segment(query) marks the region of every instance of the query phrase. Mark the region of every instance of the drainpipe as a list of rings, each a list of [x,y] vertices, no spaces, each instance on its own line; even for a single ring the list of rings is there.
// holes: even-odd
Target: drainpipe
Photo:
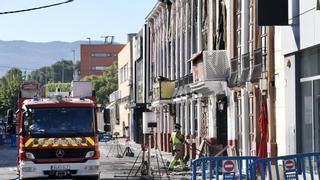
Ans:
[[[242,128],[242,135],[241,133],[242,139],[242,156],[248,156],[250,155],[249,140],[249,107],[248,109],[249,104],[249,100],[248,93],[246,90],[247,89],[242,88],[241,91],[241,98],[242,114],[241,118]]]
[[[168,60],[166,57],[166,39],[165,35],[166,29],[165,17],[164,12],[165,12],[164,8],[162,8],[161,13],[161,21],[162,25],[161,28],[161,39],[162,53],[163,69],[163,75],[164,77],[168,77],[167,71],[168,69],[167,59]]]
[[[194,115],[195,111],[194,106],[194,101],[193,96],[190,101],[190,130],[191,128],[190,137],[191,143],[190,143],[192,147],[190,150],[190,155],[191,159],[194,159],[196,155],[195,148],[196,148],[195,139],[195,128]]]
[[[194,102],[193,97],[190,101],[190,127],[191,131],[190,134],[192,138],[195,136],[195,129],[194,114],[194,109],[195,111],[194,106]]]
[[[237,135],[236,133],[238,132],[236,124],[237,114],[238,114],[237,109],[237,100],[234,89],[233,91],[232,89],[230,92],[229,100],[228,109],[227,108],[228,112],[228,145],[230,148],[231,149],[235,147],[237,143]]]
[[[181,130],[181,134],[185,135],[185,120],[184,122],[185,118],[185,112],[184,114],[185,110],[184,108],[185,106],[185,101],[183,101],[181,102],[180,111],[180,120]]]
[[[249,140],[250,142],[249,135],[249,99],[247,90],[245,88],[241,88],[241,102],[242,110],[241,108],[242,114],[241,122],[242,126],[242,155],[250,155]],[[240,60],[241,67],[241,71],[243,67],[242,60],[244,54],[248,53],[248,42],[249,38],[248,34],[249,30],[249,24],[248,26],[249,20],[249,0],[242,0],[241,3],[241,53],[239,58],[238,56],[238,60]]]
[[[208,10],[209,16],[209,20],[208,24],[209,28],[208,33],[208,50],[213,50],[213,43],[214,45],[213,39],[215,35],[216,31],[216,28],[213,26],[215,26],[214,22],[216,21],[217,23],[217,16],[215,20],[214,17],[215,19],[214,14],[215,11],[214,6],[214,2],[215,1],[211,0],[207,3],[209,3],[208,7],[209,11]],[[220,0],[216,0],[218,1]]]
[[[203,51],[202,50],[202,26],[201,28],[202,24],[202,17],[201,19],[202,13],[202,0],[198,0],[197,15],[197,40],[198,38],[197,47],[197,52]]]
[[[268,134],[269,134],[267,150],[268,150],[268,157],[273,157],[277,155],[277,149],[276,134],[276,130],[275,109],[275,85],[274,74],[275,70],[274,65],[274,27],[270,26],[271,27],[267,27],[268,40],[267,45],[268,46],[267,51],[267,71],[268,89],[267,93],[268,99],[268,130],[269,130]]]
[[[208,107],[209,109],[209,137],[211,138],[211,142],[214,144],[216,144],[217,138],[217,131],[216,114],[216,98],[215,93],[212,93],[209,97],[209,103]]]
[[[180,0],[180,16],[179,27],[180,25],[179,31],[180,37],[179,41],[180,40],[179,44],[180,58],[179,56],[180,62],[180,78],[183,78],[184,74],[183,71],[184,71],[183,67],[184,59],[183,60],[184,55],[183,52],[184,54],[183,39],[183,27],[182,29],[183,25],[184,15],[184,9],[183,4]]]
[[[201,114],[201,99],[199,96],[197,99],[197,126],[198,124],[197,131],[198,131],[197,134],[198,138],[202,137],[201,136],[201,129],[202,125]]]
[[[190,6],[189,1],[186,1],[185,10],[185,41],[185,55],[184,62],[183,62],[185,65],[185,75],[189,75],[190,71],[187,60],[190,58],[190,48],[189,48],[191,43],[190,38],[190,30],[189,26],[190,18]]]
[[[178,9],[179,9],[178,1],[176,1],[175,4],[175,11],[176,9],[175,14],[175,79],[179,79],[179,58],[178,43],[179,45],[178,36],[178,28],[179,24],[178,26],[179,18],[179,13]]]
[[[248,25],[249,21],[249,5],[248,1],[250,0],[242,0],[241,3],[241,55],[248,53],[248,41],[249,35],[248,37],[249,27]]]
[[[185,119],[184,117],[185,123],[185,136],[189,136],[190,134],[190,113],[189,109],[190,103],[189,104],[190,99],[186,99],[185,102]]]

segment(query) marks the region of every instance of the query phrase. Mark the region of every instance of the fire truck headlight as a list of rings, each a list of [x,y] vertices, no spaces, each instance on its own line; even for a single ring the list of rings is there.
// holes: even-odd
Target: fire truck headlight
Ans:
[[[85,170],[90,171],[98,171],[99,170],[99,166],[97,165],[92,165],[88,166],[85,166]]]
[[[36,170],[36,168],[32,167],[22,167],[22,171],[25,172],[35,172]]]
[[[29,152],[26,152],[26,158],[29,159],[35,159],[35,158],[33,154]]]
[[[87,152],[87,153],[85,157],[86,158],[90,158],[94,156],[95,155],[95,151],[91,151]]]

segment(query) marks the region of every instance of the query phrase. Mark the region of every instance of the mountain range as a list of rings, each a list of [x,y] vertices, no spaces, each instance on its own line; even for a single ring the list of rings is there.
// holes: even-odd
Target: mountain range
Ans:
[[[14,41],[0,41],[0,77],[4,75],[10,68],[15,67],[20,69],[29,73],[33,70],[37,69],[44,66],[48,66],[62,59],[73,60],[73,50],[75,50],[75,60],[80,60],[80,44],[86,44],[89,42],[87,41],[63,42],[64,41],[42,42]],[[93,44],[102,43],[97,41],[95,42],[92,41]]]

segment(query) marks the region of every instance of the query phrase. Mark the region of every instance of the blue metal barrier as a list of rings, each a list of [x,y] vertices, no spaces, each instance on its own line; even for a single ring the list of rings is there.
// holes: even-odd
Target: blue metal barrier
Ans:
[[[254,180],[259,178],[259,179],[263,180],[267,179],[271,180],[276,179],[274,180],[286,179],[284,180],[303,179],[305,180],[308,179],[314,180],[315,179],[320,179],[320,152],[313,153],[309,153],[299,154],[284,156],[274,157],[261,159],[257,159],[254,163],[251,164],[251,174]]]
[[[257,160],[257,157],[243,156],[245,157],[205,157],[197,159],[192,161],[192,180],[196,180],[197,179],[197,175],[200,174],[201,179],[203,180],[208,179],[212,180],[213,179],[221,179],[221,177],[226,180],[245,179],[247,180],[252,179],[250,173],[250,164]],[[198,173],[197,172],[197,168],[199,165],[201,169],[200,173]]]
[[[11,147],[15,147],[16,145],[16,135],[14,134],[7,134],[5,135],[0,135],[0,145],[10,145]]]

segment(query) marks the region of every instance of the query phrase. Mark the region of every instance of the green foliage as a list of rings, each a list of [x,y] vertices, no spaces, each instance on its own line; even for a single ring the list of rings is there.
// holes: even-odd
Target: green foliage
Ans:
[[[82,80],[91,81],[93,84],[94,89],[96,93],[97,103],[104,105],[108,104],[109,102],[109,96],[110,94],[118,89],[118,80],[117,63],[115,63],[110,66],[106,68],[104,73],[102,74],[104,75],[92,75],[82,78]]]
[[[62,82],[71,82],[73,79],[73,72],[74,70],[79,71],[80,66],[79,61],[75,64],[74,65],[72,61],[66,60],[62,60],[57,62],[50,66],[46,66],[31,72],[31,76],[27,79],[32,79],[37,81],[41,85],[47,84],[49,82],[55,82],[53,83]]]
[[[71,90],[71,84],[69,83],[49,83],[45,85],[44,84],[45,91],[48,92],[55,92],[57,88],[59,88],[61,92],[70,92]]]
[[[22,71],[16,68],[12,68],[1,78],[0,79],[0,116],[4,116],[9,108],[17,109],[18,100],[18,96],[21,88],[21,84],[23,79]]]

